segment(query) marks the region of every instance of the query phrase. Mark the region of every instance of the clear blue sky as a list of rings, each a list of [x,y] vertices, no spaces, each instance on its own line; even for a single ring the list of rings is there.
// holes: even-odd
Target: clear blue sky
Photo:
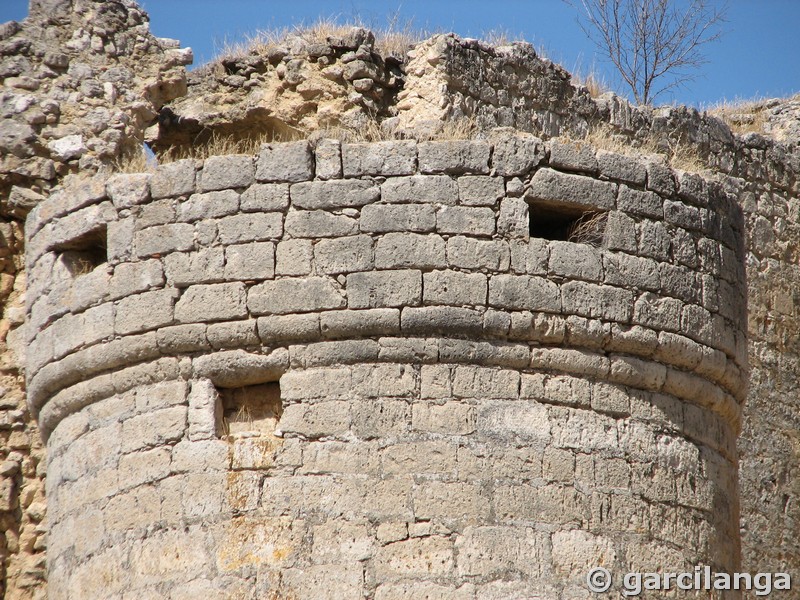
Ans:
[[[425,29],[452,31],[465,36],[478,37],[489,30],[502,30],[545,48],[548,56],[571,71],[595,69],[620,93],[625,89],[614,85],[613,68],[596,57],[594,48],[576,22],[576,11],[559,0],[386,0],[369,2],[361,0],[145,0],[141,4],[151,15],[151,29],[156,36],[177,38],[195,51],[195,66],[207,62],[226,41],[236,41],[257,30],[312,22],[321,17],[333,17],[345,21],[354,19],[384,27],[394,14],[402,23],[412,19],[414,26]],[[800,0],[729,0],[728,18],[722,40],[705,47],[709,62],[697,72],[698,78],[673,94],[659,97],[659,102],[675,102],[703,107],[725,100],[787,96],[800,92]],[[24,18],[27,12],[27,0],[0,0],[0,22]],[[725,0],[709,0],[721,4]]]

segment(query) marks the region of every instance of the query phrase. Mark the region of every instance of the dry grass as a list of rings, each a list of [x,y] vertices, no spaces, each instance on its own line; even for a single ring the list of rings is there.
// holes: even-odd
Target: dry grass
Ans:
[[[596,247],[600,247],[603,241],[606,224],[608,217],[608,212],[597,213],[587,212],[570,226],[567,236],[567,241],[586,244]]]
[[[641,139],[632,140],[628,137],[617,132],[610,125],[604,124],[591,129],[585,140],[577,140],[587,142],[597,149],[601,149],[629,156],[638,157],[644,155],[662,155],[673,168],[694,172],[702,172],[707,166],[697,151],[694,145],[681,139],[666,141],[652,137]]]
[[[572,75],[573,82],[577,86],[581,86],[586,87],[589,93],[592,98],[597,98],[611,90],[605,79],[596,72],[597,71],[592,70],[584,74],[581,70],[576,70]]]
[[[257,30],[255,33],[247,35],[241,40],[234,41],[224,40],[211,63],[253,55],[265,55],[275,48],[284,45],[291,37],[298,37],[310,44],[327,43],[330,38],[338,38],[346,36],[354,26],[371,30],[375,36],[375,50],[383,56],[393,56],[402,59],[410,48],[433,34],[434,32],[415,27],[412,19],[402,20],[397,12],[383,27],[365,23],[357,19],[344,23],[333,17],[321,18],[309,24],[300,24],[290,27]]]
[[[768,110],[764,103],[763,99],[752,99],[748,100],[723,101],[706,109],[706,112],[722,119],[734,133],[741,135],[748,133],[763,133],[764,127],[767,121]]]
[[[414,132],[397,131],[384,126],[375,119],[371,119],[364,125],[357,128],[337,127],[315,132],[311,137],[315,139],[331,138],[340,140],[345,143],[358,143],[387,141],[405,139],[414,139],[418,141],[445,141],[474,139],[478,131],[477,125],[474,119],[464,118],[444,122],[435,130],[424,132],[412,131]]]

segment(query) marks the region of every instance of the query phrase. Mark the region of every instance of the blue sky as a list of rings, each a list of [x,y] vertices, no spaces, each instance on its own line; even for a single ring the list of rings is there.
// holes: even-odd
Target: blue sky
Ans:
[[[414,26],[425,29],[451,31],[465,36],[478,37],[489,30],[504,30],[516,38],[521,37],[546,50],[547,56],[570,70],[588,71],[593,67],[618,93],[626,90],[615,84],[613,68],[595,56],[595,49],[576,22],[576,11],[559,0],[383,0],[379,2],[350,0],[143,0],[142,4],[151,15],[151,29],[155,35],[176,38],[194,49],[196,66],[208,61],[226,41],[236,41],[257,30],[311,23],[320,17],[333,17],[343,21],[356,19],[383,27],[396,14],[401,22],[412,21]],[[660,103],[674,102],[704,107],[726,100],[787,96],[800,92],[800,0],[731,0],[721,40],[705,47],[709,62],[696,72],[697,78],[672,94],[658,97]],[[27,0],[0,0],[0,22],[23,18],[27,12]],[[709,0],[723,5],[725,0]]]

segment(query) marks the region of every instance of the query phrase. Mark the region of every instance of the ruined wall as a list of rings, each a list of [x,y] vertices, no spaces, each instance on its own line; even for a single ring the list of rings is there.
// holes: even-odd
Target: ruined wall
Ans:
[[[166,597],[356,597],[364,593],[383,599],[434,596],[497,598],[536,594],[558,599],[585,594],[585,568],[599,561],[618,572],[707,564],[732,572],[740,564],[735,446],[746,378],[745,301],[741,212],[722,187],[662,165],[577,146],[513,137],[490,142],[387,142],[375,144],[299,143],[266,145],[258,157],[228,156],[163,165],[154,174],[122,175],[66,187],[33,210],[28,220],[28,398],[48,439],[49,583],[51,597],[99,598],[146,592]],[[528,235],[590,211],[607,214],[596,235],[603,247]]]

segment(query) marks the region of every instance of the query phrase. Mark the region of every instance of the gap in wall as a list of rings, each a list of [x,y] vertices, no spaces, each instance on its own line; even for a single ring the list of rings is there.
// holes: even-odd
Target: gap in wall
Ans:
[[[279,381],[261,384],[232,388],[218,388],[222,406],[222,436],[245,436],[274,435],[278,423],[283,411],[280,386]]]

